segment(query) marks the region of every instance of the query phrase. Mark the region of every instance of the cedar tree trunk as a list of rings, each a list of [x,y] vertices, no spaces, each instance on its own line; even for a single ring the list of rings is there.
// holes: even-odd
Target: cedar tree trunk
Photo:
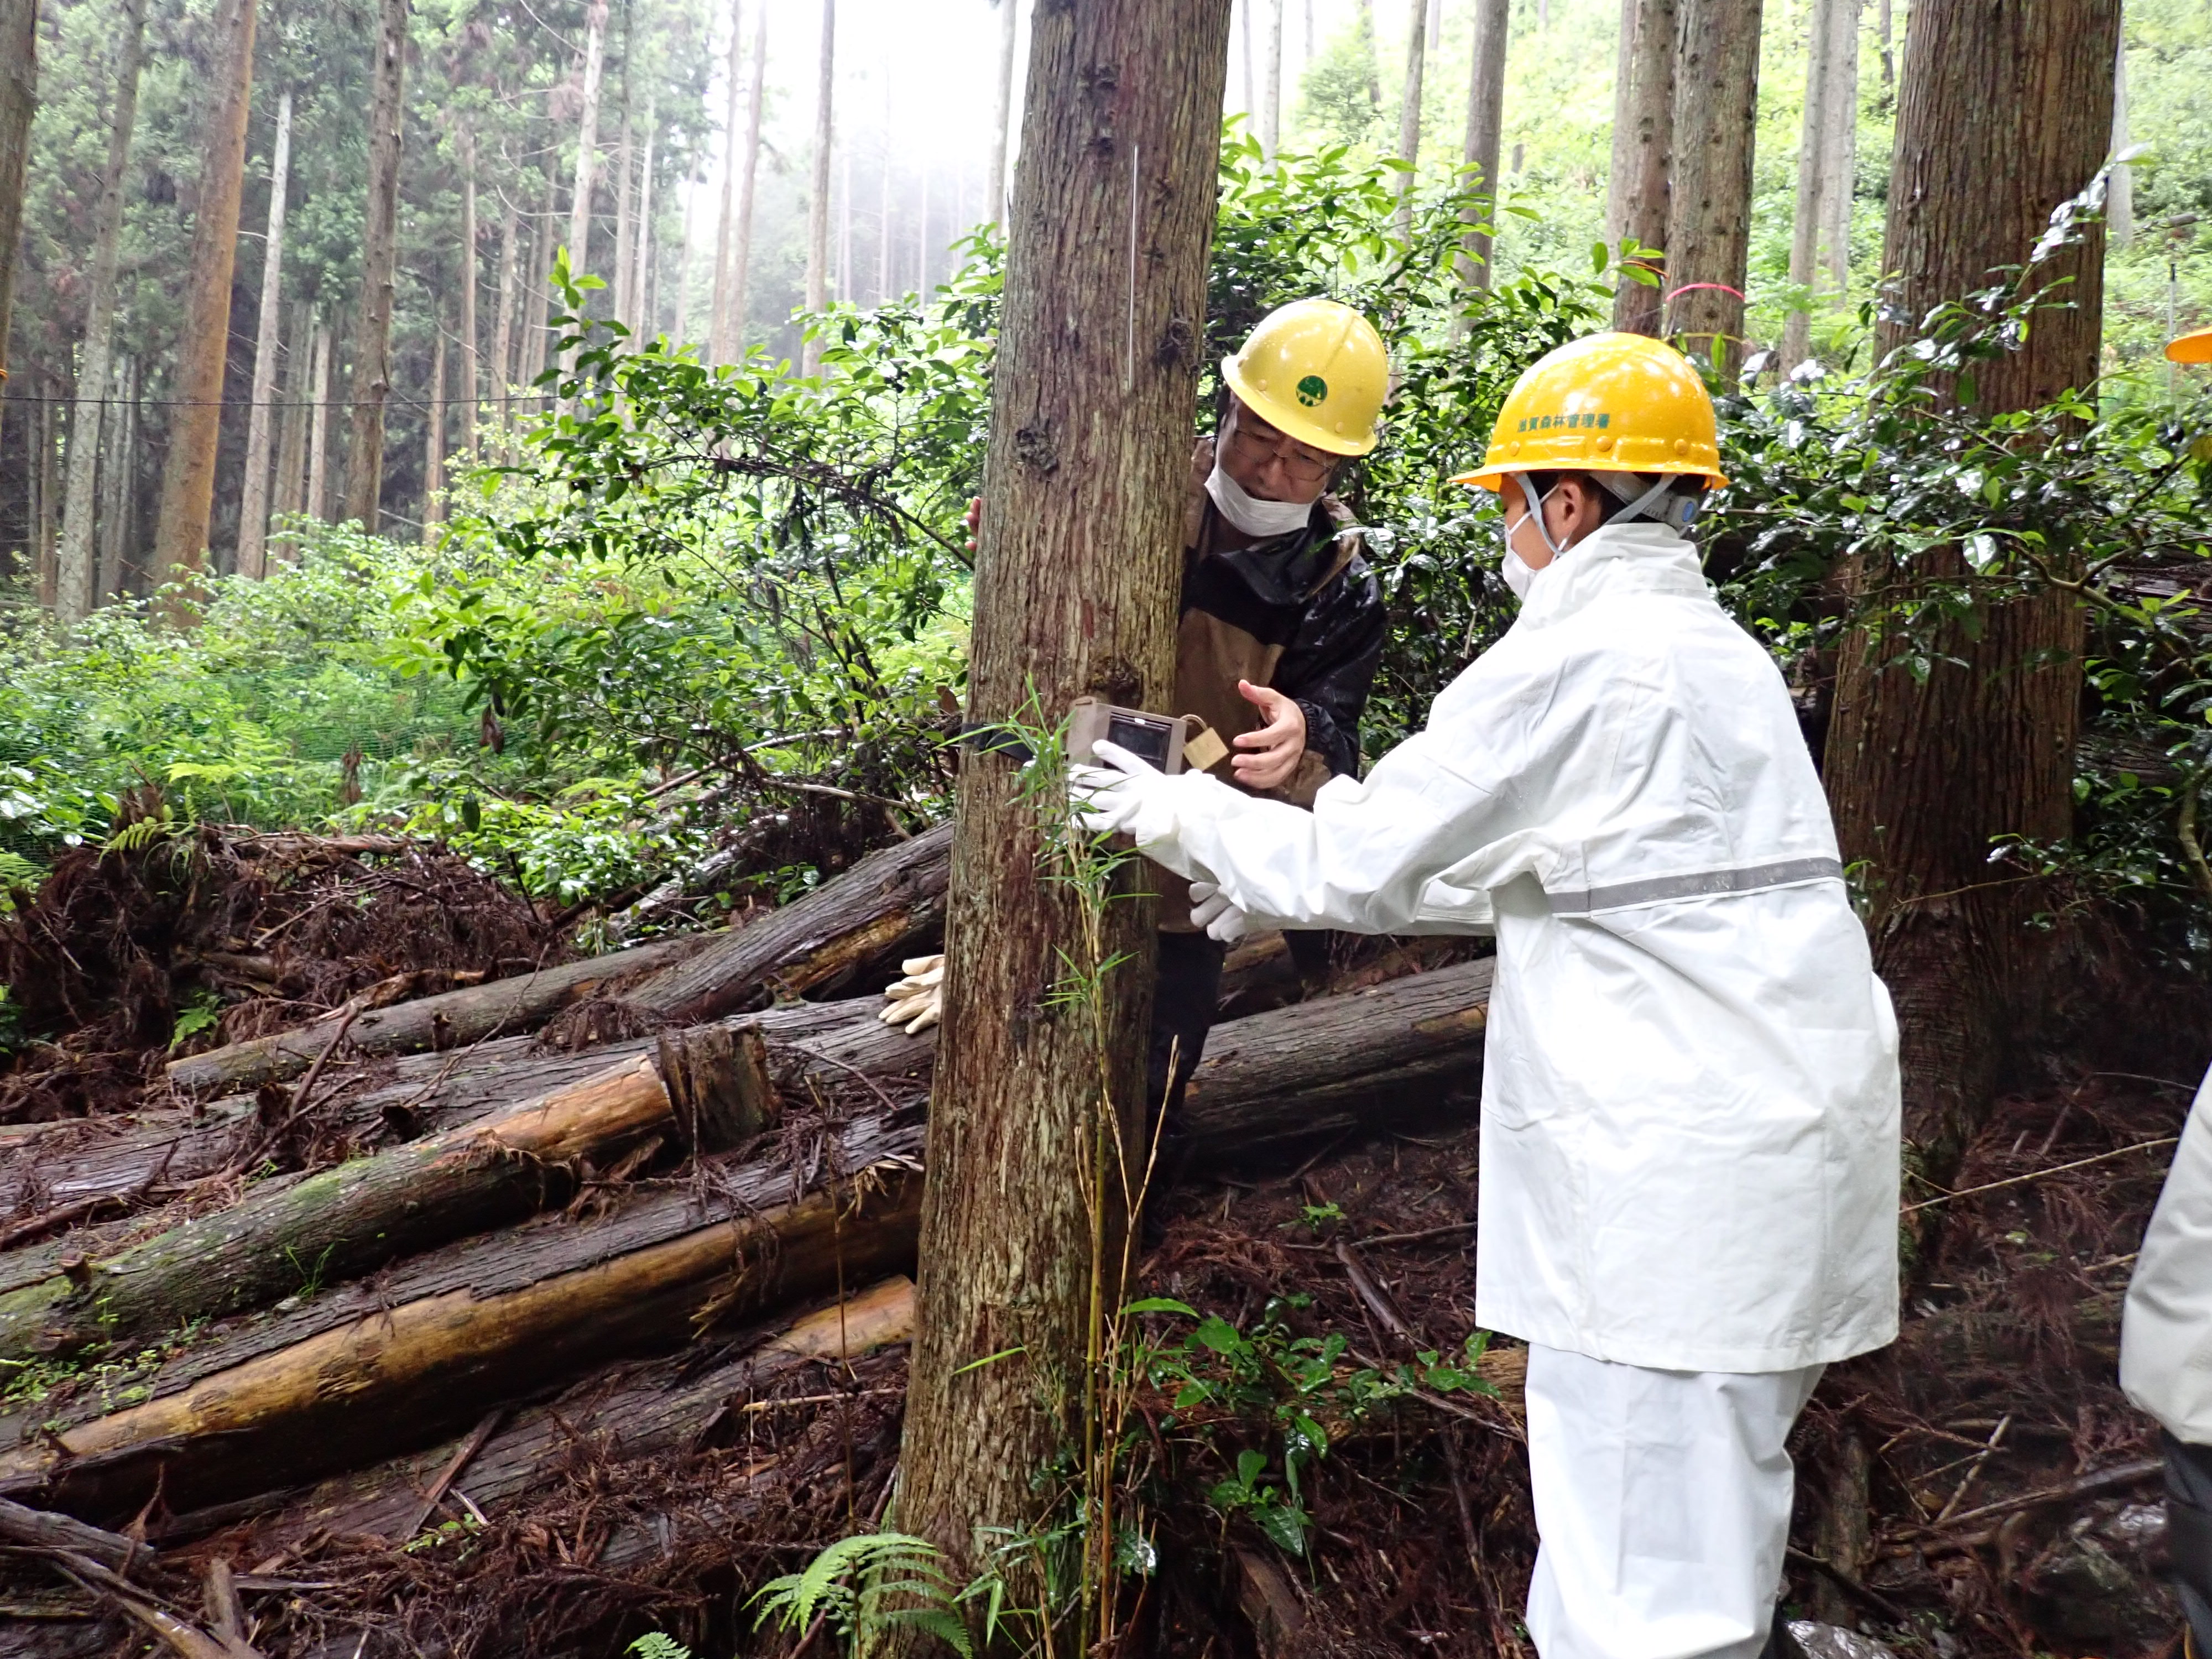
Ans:
[[[193,577],[204,568],[218,450],[235,248],[252,84],[257,0],[225,0],[214,24],[216,76],[204,131],[192,246],[173,383],[175,407],[162,480],[153,562],[156,582]]]
[[[752,76],[749,91],[748,128],[740,185],[732,283],[732,356],[742,355],[747,325],[748,283],[759,155],[762,145],[765,64],[767,46],[767,12],[764,5],[757,11]]]
[[[1662,250],[1648,268],[1663,278],[1667,266],[1679,0],[1623,0],[1620,80],[1617,83],[1608,219],[1610,238]],[[1613,320],[1613,329],[1656,336],[1661,331],[1662,289],[1622,276],[1616,289]]]
[[[1097,0],[1036,12],[983,489],[969,715],[980,722],[1060,715],[1079,695],[1160,708],[1171,696],[1182,503],[1200,349],[1230,16],[1229,0]],[[972,1563],[978,1527],[1038,1520],[1038,1477],[1060,1450],[1082,1447],[1086,1330],[1094,1264],[1085,1194],[1102,1082],[1089,1012],[1048,1006],[1064,951],[1080,952],[1075,902],[1041,866],[1041,824],[1009,755],[974,751],[963,761],[947,926],[946,1021],[933,1090],[921,1251],[921,1323],[908,1392],[898,1522]],[[1109,946],[1134,955],[1104,980],[1114,1111],[1137,1121],[1151,985],[1152,905],[1136,899],[1108,906]],[[1101,1261],[1104,1305],[1116,1307],[1121,1288]],[[971,1370],[962,1368],[1011,1348],[1020,1352]]]
[[[21,242],[20,230],[27,175],[31,126],[37,106],[37,0],[0,0],[0,372],[6,365],[15,275]]]
[[[57,617],[66,625],[89,613],[100,599],[95,580],[95,507],[102,399],[109,395],[114,301],[126,169],[132,138],[143,52],[146,0],[125,0],[119,21],[114,100],[87,290],[82,354],[72,423],[65,507],[58,567]],[[127,465],[119,456],[111,465]]]
[[[293,105],[292,94],[289,88],[281,94],[272,149],[270,182],[246,459],[236,559],[237,573],[258,580],[265,574],[267,532],[270,508],[270,471],[276,424],[275,403],[281,317],[282,263]]]
[[[1474,184],[1491,198],[1487,211],[1468,209],[1462,216],[1471,227],[1462,239],[1462,281],[1466,286],[1488,289],[1493,236],[1479,227],[1494,221],[1498,197],[1505,66],[1510,21],[1510,0],[1476,0],[1463,161]]]
[[[1667,333],[1710,361],[1723,384],[1732,384],[1742,352],[1761,23],[1761,0],[1681,0],[1680,47],[1676,76],[1668,219]]]
[[[380,0],[378,46],[372,91],[361,306],[352,372],[346,491],[340,518],[356,520],[372,534],[378,526],[385,434],[385,403],[390,391],[391,341],[398,250],[397,216],[401,149],[403,77],[408,34],[409,0]]]
[[[2029,918],[2037,890],[1990,869],[1992,838],[2012,833],[2048,842],[2069,835],[2083,625],[2073,599],[2057,592],[1984,611],[1977,637],[1954,633],[1924,683],[1891,663],[1898,650],[1863,634],[1846,639],[1842,652],[1825,771],[1845,860],[1865,861],[1876,963],[1896,1001],[1904,1046],[1905,1130],[1931,1178],[1944,1182],[1994,1092],[2007,1042],[2039,991]],[[2054,207],[2086,186],[2104,160],[2110,129],[2120,0],[1920,0],[1908,22],[1883,269],[1896,273],[1893,304],[1906,317],[1990,283],[1992,268],[2024,260]],[[1978,409],[1988,413],[2030,408],[2089,382],[2098,368],[2103,240],[2096,233],[2057,257],[2044,280],[2067,283],[2038,318],[2024,349],[1978,367]],[[1923,555],[1915,572],[1858,572],[1862,580],[1958,576],[1964,568],[1955,550]],[[1888,350],[1902,338],[1893,325],[1881,343]]]
[[[822,0],[821,34],[808,211],[805,276],[805,304],[809,313],[819,313],[827,306],[830,162],[834,136],[833,115],[836,28],[836,0]],[[819,343],[810,336],[802,349],[803,373],[811,375],[819,367]]]
[[[1009,142],[1013,119],[1012,102],[1019,0],[995,0],[1000,14],[995,118],[984,185],[988,194],[987,222],[995,228],[1006,220]]]

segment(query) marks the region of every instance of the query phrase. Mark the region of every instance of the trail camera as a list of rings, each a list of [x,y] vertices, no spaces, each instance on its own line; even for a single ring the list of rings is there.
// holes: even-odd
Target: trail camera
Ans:
[[[1076,763],[1089,763],[1094,758],[1093,745],[1100,740],[1110,741],[1136,755],[1164,774],[1177,774],[1183,769],[1186,726],[1183,719],[1110,705],[1092,697],[1079,698],[1071,707],[1067,745],[1069,758]]]

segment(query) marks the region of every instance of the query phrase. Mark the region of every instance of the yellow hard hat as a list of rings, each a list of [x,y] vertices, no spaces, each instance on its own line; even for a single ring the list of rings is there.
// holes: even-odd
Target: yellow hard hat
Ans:
[[[1389,358],[1381,334],[1358,311],[1338,301],[1316,297],[1279,307],[1261,320],[1236,355],[1221,361],[1222,377],[1237,397],[1270,424],[1299,441],[1337,455],[1357,456],[1369,453],[1378,443],[1377,420],[1389,389]]]
[[[1507,473],[1539,471],[1700,475],[1715,489],[1727,483],[1718,469],[1716,416],[1710,396],[1693,366],[1671,345],[1639,334],[1606,331],[1558,347],[1522,373],[1502,407],[1481,466],[1451,481],[1498,491]]]
[[[2212,327],[2182,335],[2170,343],[2166,349],[2166,356],[2173,362],[2183,363],[2212,363]]]

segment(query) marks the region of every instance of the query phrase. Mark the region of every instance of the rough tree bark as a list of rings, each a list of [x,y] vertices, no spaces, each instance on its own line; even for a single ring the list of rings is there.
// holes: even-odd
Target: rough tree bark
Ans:
[[[1761,0],[1681,0],[1680,45],[1676,72],[1668,233],[1666,332],[1711,362],[1724,385],[1733,383],[1742,354],[1761,20]]]
[[[0,0],[0,371],[6,366],[15,271],[21,243],[20,231],[30,147],[30,131],[37,104],[37,0]]]
[[[1498,183],[1505,70],[1510,20],[1510,0],[1476,0],[1463,161],[1476,185],[1492,199],[1487,212],[1469,208],[1462,216],[1470,227],[1462,238],[1462,282],[1469,288],[1489,288],[1493,235],[1480,228],[1495,215]]]
[[[1000,10],[999,55],[994,116],[991,148],[985,176],[988,205],[987,222],[995,227],[1005,223],[1007,201],[1007,161],[1014,116],[1013,100],[1019,0],[994,0]]]
[[[270,196],[267,219],[240,524],[236,552],[237,573],[258,580],[265,574],[270,465],[276,419],[275,403],[282,309],[282,265],[293,104],[289,88],[280,96],[270,163]]]
[[[2083,624],[2072,599],[2059,591],[1987,611],[1974,638],[1954,632],[1924,683],[1890,664],[1896,649],[1862,633],[1844,642],[1825,771],[1845,860],[1865,861],[1876,963],[1895,1000],[1903,1042],[1905,1133],[1931,1179],[1944,1182],[1996,1089],[2006,1045],[2041,993],[2028,918],[2037,890],[1990,869],[1991,838],[2009,833],[2050,842],[2069,835]],[[1883,267],[1894,273],[1895,314],[1911,318],[1990,283],[1992,268],[2023,261],[2057,204],[2085,187],[2104,160],[2111,126],[2120,0],[1918,0],[1908,21]],[[1990,413],[2032,407],[2089,382],[2096,370],[2101,320],[2103,237],[2093,229],[2082,245],[2057,255],[2044,280],[2065,283],[2020,350],[1978,367],[1978,409]],[[1956,579],[1965,569],[1955,550],[1923,555],[1913,570],[1857,572],[1860,582]],[[1885,351],[1902,343],[1901,329],[1887,324],[1879,343]]]
[[[1124,0],[1036,13],[986,471],[969,716],[981,722],[1059,715],[1081,694],[1158,708],[1170,691],[1181,495],[1198,371],[1230,18],[1227,0]],[[1041,826],[1009,755],[972,752],[963,760],[947,934],[947,1020],[930,1116],[919,1325],[903,1443],[900,1524],[969,1561],[977,1526],[1036,1519],[1036,1477],[1060,1448],[1080,1444],[1086,1320],[1094,1263],[1084,1194],[1102,1086],[1090,1012],[1047,1006],[1064,950],[1080,951],[1073,897],[1040,869]],[[1151,906],[1133,901],[1109,906],[1109,949],[1135,952],[1103,985],[1113,1109],[1127,1122],[1139,1106],[1150,981]],[[1109,1247],[1099,1291],[1109,1307],[1119,1292]],[[963,1366],[1008,1348],[1020,1354],[963,1375]]]
[[[1401,240],[1410,240],[1414,191],[1421,125],[1421,106],[1427,48],[1425,6],[1417,2],[1408,8],[1410,17],[1396,154],[1404,168],[1395,182],[1398,198],[1396,224]]]
[[[805,302],[809,312],[820,312],[827,302],[831,150],[834,138],[833,112],[836,28],[836,0],[822,0],[821,34],[808,210]],[[803,373],[811,376],[819,369],[819,343],[809,337],[802,351]]]
[[[398,204],[402,141],[403,82],[410,0],[380,0],[378,40],[373,78],[360,309],[351,378],[345,498],[339,515],[373,533],[377,528],[382,478],[386,402],[390,392],[392,329],[398,255]]]
[[[254,53],[257,0],[227,0],[216,15],[211,58],[216,76],[204,136],[192,246],[173,383],[174,408],[156,525],[153,568],[158,582],[191,578],[204,568],[219,441],[234,267]],[[179,620],[190,615],[189,603],[175,606]]]
[[[1617,244],[1626,239],[1662,252],[1646,265],[1655,276],[1666,277],[1680,0],[1623,0],[1608,205],[1608,237]],[[1612,325],[1617,330],[1656,336],[1661,331],[1663,289],[1623,277],[1616,289]]]
[[[100,400],[109,397],[117,266],[125,202],[125,181],[133,132],[143,52],[146,0],[123,0],[118,34],[114,98],[86,295],[84,334],[71,435],[62,540],[58,562],[57,618],[67,625],[88,614],[101,597],[95,581],[94,528],[102,406]],[[110,448],[112,467],[127,464]]]

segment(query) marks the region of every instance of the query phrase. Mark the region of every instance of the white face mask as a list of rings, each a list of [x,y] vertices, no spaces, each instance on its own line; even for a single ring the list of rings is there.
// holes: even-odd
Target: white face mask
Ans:
[[[1534,516],[1540,534],[1549,543],[1548,528],[1541,522],[1541,508],[1550,492],[1535,500],[1532,507],[1516,517],[1507,508],[1502,535],[1505,549],[1501,565],[1501,574],[1516,596],[1524,599],[1540,572],[1528,564],[1512,545],[1512,534],[1519,524]],[[1555,561],[1561,550],[1553,548]],[[1512,481],[1517,489],[1521,484],[1517,477]],[[1523,501],[1528,500],[1528,492],[1523,491]]]
[[[1314,512],[1314,503],[1265,500],[1251,495],[1226,472],[1218,454],[1213,469],[1206,482],[1206,490],[1224,518],[1243,533],[1265,539],[1284,535],[1304,527]]]
[[[1508,586],[1516,597],[1525,599],[1539,572],[1528,566],[1509,544],[1501,567],[1501,574]]]

